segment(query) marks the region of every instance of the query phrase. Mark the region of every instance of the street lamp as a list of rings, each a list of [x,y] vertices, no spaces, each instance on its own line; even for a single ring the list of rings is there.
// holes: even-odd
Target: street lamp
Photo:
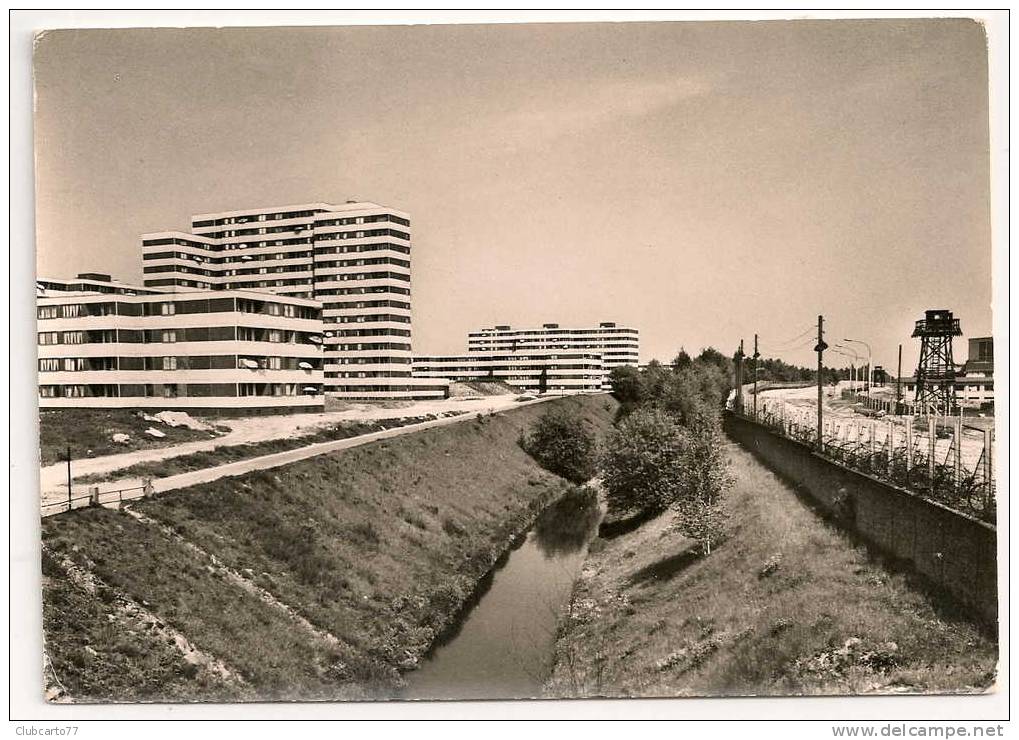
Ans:
[[[854,361],[850,365],[850,373],[849,378],[850,386],[850,392],[856,393],[856,363],[860,361],[860,356],[851,348],[841,345],[836,345],[832,350],[836,355],[841,355],[848,360]],[[853,353],[851,357],[844,350]]]
[[[865,385],[865,391],[868,392],[873,382],[872,371],[873,373],[871,346],[866,342],[861,340],[845,339],[842,341],[852,343],[861,344],[866,347],[867,351],[868,366],[867,379]]]
[[[849,358],[849,355],[845,353],[851,353],[854,364],[852,368],[852,391],[855,393],[857,389],[856,386],[857,380],[855,363],[860,362],[860,356],[853,348],[840,344],[835,344],[834,347],[847,351],[845,352],[838,352],[845,357]]]

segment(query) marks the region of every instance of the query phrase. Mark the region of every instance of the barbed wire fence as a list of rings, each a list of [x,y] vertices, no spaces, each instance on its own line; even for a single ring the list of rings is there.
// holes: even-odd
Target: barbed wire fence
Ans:
[[[822,424],[822,454],[842,465],[911,491],[928,499],[993,524],[996,520],[995,483],[993,468],[994,429],[968,425],[959,417],[925,417],[892,414],[894,402],[875,399],[865,406],[878,411],[875,415],[862,418],[826,414]],[[813,446],[817,443],[817,409],[789,404],[785,400],[760,396],[756,416],[751,405],[736,406],[733,411],[744,418],[754,421],[786,437]]]

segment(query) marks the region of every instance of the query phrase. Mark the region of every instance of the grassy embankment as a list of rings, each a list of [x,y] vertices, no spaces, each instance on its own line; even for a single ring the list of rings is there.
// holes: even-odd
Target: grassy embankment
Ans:
[[[994,680],[998,646],[963,617],[913,587],[905,575],[890,573],[847,537],[821,520],[789,488],[740,448],[731,449],[730,460],[737,483],[727,495],[729,538],[705,558],[694,556],[681,536],[671,531],[668,513],[614,539],[594,541],[559,634],[555,669],[545,688],[548,696],[671,696],[931,692],[974,692],[986,689]]]
[[[71,445],[73,459],[85,457],[89,449],[95,457],[136,450],[166,447],[188,442],[212,439],[219,435],[213,432],[198,431],[182,427],[174,427],[144,420],[134,410],[122,409],[51,409],[40,411],[40,463],[45,466],[66,460],[66,446]],[[124,433],[130,436],[129,444],[119,444],[112,441],[111,436],[117,433]],[[151,426],[166,434],[164,438],[152,438],[144,433]]]
[[[181,700],[232,701],[242,697],[242,693],[220,682],[212,682],[184,660],[180,652],[151,633],[142,622],[117,614],[112,596],[104,593],[93,596],[69,582],[66,575],[50,556],[43,554],[42,561],[44,600],[43,626],[49,645],[59,646],[57,675],[61,685],[53,685],[54,689],[73,687],[77,700],[88,701],[132,697],[143,702],[173,695]]]
[[[212,450],[187,454],[161,460],[136,464],[105,473],[91,474],[74,479],[76,483],[84,484],[103,482],[128,478],[142,478],[147,477],[160,478],[212,467],[260,456],[292,450],[319,443],[350,438],[388,429],[438,419],[435,414],[421,416],[389,419],[379,422],[346,422],[332,425],[304,435],[244,444],[220,446]]]
[[[516,445],[520,434],[548,407],[542,404],[395,438],[269,470],[184,489],[135,504],[135,510],[168,526],[177,536],[112,509],[79,510],[44,520],[43,540],[56,554],[86,566],[115,592],[129,596],[231,669],[250,689],[245,698],[374,698],[391,696],[401,683],[400,673],[413,668],[438,633],[450,623],[480,577],[541,508],[570,488],[564,481],[544,471]],[[47,633],[47,649],[55,672],[71,697],[82,699],[172,699],[215,696],[214,691],[178,693],[178,667],[169,660],[147,660],[124,651],[106,635],[113,623],[121,635],[130,625],[109,621],[100,604],[90,610],[69,603],[51,578],[43,593],[48,626],[75,617],[75,635],[86,635],[100,659],[85,653],[82,641],[53,626]],[[610,427],[616,404],[605,396],[553,400],[579,409],[599,434]],[[226,567],[271,594],[276,604],[223,576]],[[140,674],[136,690],[119,678],[121,668]],[[278,605],[280,601],[313,626],[312,630]],[[215,688],[217,677],[201,672],[197,678]]]

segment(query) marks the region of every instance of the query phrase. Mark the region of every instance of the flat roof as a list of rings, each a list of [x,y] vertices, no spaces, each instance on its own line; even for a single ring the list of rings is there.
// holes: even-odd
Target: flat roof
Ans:
[[[134,294],[114,294],[95,291],[56,291],[51,295],[38,295],[36,301],[59,302],[70,298],[81,299],[86,298],[98,300],[108,300],[115,295],[119,299],[129,299],[136,302],[152,301],[163,302],[174,302],[199,299],[224,298],[243,298],[278,303],[288,303],[321,308],[322,302],[318,300],[259,291],[245,290],[191,290],[175,292],[158,292]]]
[[[329,212],[338,212],[381,209],[405,216],[406,213],[398,209],[371,201],[357,201],[349,203],[333,204],[321,202],[299,204],[258,207],[244,209],[194,214],[191,219],[193,221],[273,213],[321,210]]]

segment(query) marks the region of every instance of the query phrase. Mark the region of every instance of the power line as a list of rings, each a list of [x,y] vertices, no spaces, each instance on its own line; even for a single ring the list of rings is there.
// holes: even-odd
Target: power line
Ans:
[[[817,341],[813,338],[807,337],[800,341],[799,343],[787,346],[775,346],[768,344],[762,343],[761,347],[766,353],[779,355],[794,352],[808,347],[812,347]]]
[[[812,325],[800,331],[800,333],[788,339],[774,342],[770,346],[784,346],[784,345],[796,343],[804,337],[812,335],[816,328]]]

